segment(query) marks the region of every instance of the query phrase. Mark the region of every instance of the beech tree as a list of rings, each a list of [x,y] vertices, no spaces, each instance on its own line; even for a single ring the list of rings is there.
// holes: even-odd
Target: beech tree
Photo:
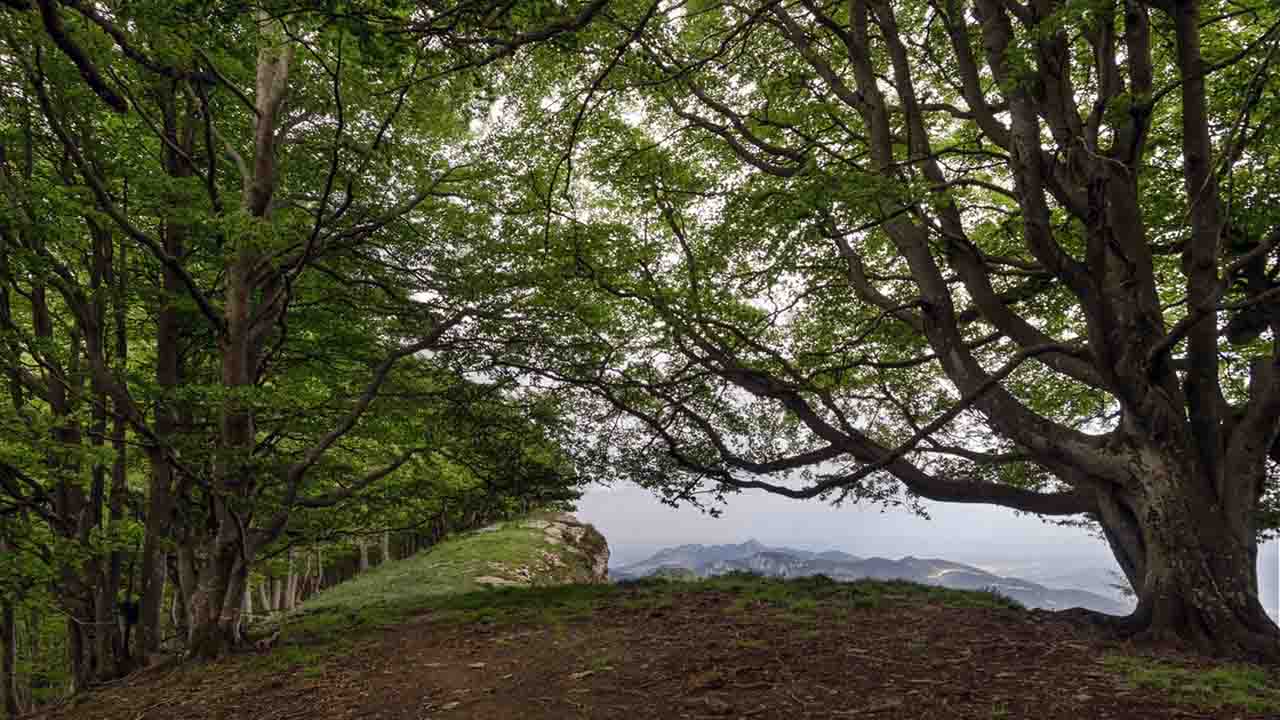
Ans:
[[[542,170],[528,188],[549,207],[543,263],[552,266],[539,309],[550,340],[531,352],[506,353],[510,363],[584,389],[600,400],[601,460],[675,499],[757,488],[791,497],[988,503],[1055,518],[1085,517],[1098,523],[1140,601],[1132,616],[1111,622],[1124,633],[1178,639],[1210,651],[1280,659],[1280,631],[1259,603],[1255,565],[1259,539],[1276,527],[1280,418],[1280,223],[1275,149],[1280,138],[1280,13],[1274,3],[1204,0],[818,0],[613,4],[596,46],[597,61],[564,86],[557,115],[547,125]]]
[[[144,660],[160,646],[161,610],[170,574],[188,652],[214,657],[242,643],[241,609],[253,563],[285,534],[295,513],[337,507],[449,448],[448,430],[462,425],[437,409],[451,397],[479,407],[516,405],[510,384],[468,381],[469,362],[451,354],[475,318],[498,314],[509,301],[482,274],[499,243],[484,207],[484,150],[470,141],[471,123],[484,114],[485,67],[587,23],[603,2],[558,9],[519,4],[350,3],[339,10],[292,2],[221,3],[175,8],[170,3],[19,2],[0,3],[0,69],[6,106],[23,110],[0,118],[0,326],[12,411],[3,420],[22,431],[5,444],[0,463],[5,512],[45,524],[55,536],[43,549],[60,582],[55,589],[67,619],[75,688],[116,674],[128,653],[114,627],[121,554],[100,536],[124,524],[129,464],[145,457],[148,477],[138,569],[142,614],[133,657]],[[534,469],[555,485],[573,482],[556,459]]]

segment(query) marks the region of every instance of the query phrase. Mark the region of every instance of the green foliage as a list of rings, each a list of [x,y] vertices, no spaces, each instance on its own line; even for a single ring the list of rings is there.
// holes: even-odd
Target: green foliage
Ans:
[[[1113,655],[1104,658],[1104,664],[1110,669],[1119,673],[1131,687],[1147,690],[1155,690],[1177,702],[1208,709],[1239,708],[1251,713],[1271,714],[1280,713],[1280,690],[1273,686],[1273,676],[1261,667],[1239,664],[1223,664],[1211,668],[1191,669],[1153,659],[1128,656]]]

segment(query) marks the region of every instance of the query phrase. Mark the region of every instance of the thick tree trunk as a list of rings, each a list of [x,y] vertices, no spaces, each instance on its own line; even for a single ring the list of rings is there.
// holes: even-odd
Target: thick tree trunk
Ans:
[[[135,655],[145,663],[148,657],[159,650],[161,608],[166,574],[164,547],[170,537],[171,518],[174,510],[174,470],[162,447],[150,451],[151,474],[142,554],[140,615]],[[169,300],[159,314],[157,338],[157,377],[163,399],[156,404],[155,417],[156,436],[166,443],[171,442],[177,427],[177,414],[172,405],[180,374],[178,358],[178,313],[173,300]],[[175,298],[180,291],[180,280],[173,272],[165,271],[165,291]],[[167,250],[177,256],[183,251],[179,243],[171,243]]]
[[[240,623],[248,575],[246,560],[252,561],[251,548],[243,548],[230,529],[223,529],[211,544],[205,564],[201,569],[199,581],[190,601],[191,624],[188,637],[188,652],[195,657],[214,658],[223,655],[241,645],[243,639]]]
[[[362,538],[359,542],[359,572],[363,573],[369,570],[370,566],[370,561],[368,543]]]
[[[13,603],[6,599],[0,603],[0,711],[6,719],[17,718],[19,711],[17,680],[17,625]],[[7,546],[3,538],[0,538],[0,551],[7,551]]]
[[[172,512],[171,483],[171,469],[167,461],[159,456],[160,452],[155,452],[152,461],[152,470],[141,562],[141,581],[140,614],[134,654],[144,665],[150,656],[159,650],[160,640],[160,612],[166,575],[163,546],[169,535],[169,517]],[[164,425],[157,421],[157,426]]]
[[[69,671],[69,694],[75,694],[85,690],[89,687],[91,676],[91,669],[88,660],[88,652],[82,627],[76,617],[77,613],[74,608],[68,615],[66,622],[66,631]]]
[[[149,655],[159,650],[163,592],[166,576],[165,546],[171,540],[172,518],[176,505],[175,469],[168,454],[180,429],[182,413],[175,396],[183,375],[179,343],[182,332],[182,318],[178,303],[187,292],[181,276],[175,268],[165,267],[163,274],[163,300],[157,316],[156,341],[156,379],[161,395],[155,407],[154,429],[161,446],[150,450],[149,457],[151,471],[142,560],[140,616],[137,637],[136,655],[145,664]],[[157,80],[155,90],[162,99],[163,129],[167,142],[161,145],[163,167],[168,176],[177,179],[192,177],[194,170],[190,162],[197,119],[192,108],[182,106],[171,80]],[[161,229],[164,251],[179,262],[184,261],[189,229],[183,222],[167,219]],[[184,200],[177,194],[165,196],[175,218],[182,216]]]
[[[117,411],[113,420],[111,440],[114,455],[111,470],[111,486],[109,498],[109,521],[113,537],[123,526],[128,495],[128,453],[126,419],[123,411]],[[122,376],[127,369],[128,349],[127,308],[127,282],[129,270],[127,244],[122,243],[114,258],[119,267],[113,269],[112,285],[115,290],[114,321],[115,331],[115,363],[120,369]],[[123,552],[118,548],[111,551],[108,558],[106,585],[111,588],[112,602],[110,617],[113,621],[117,615],[115,594],[121,586],[123,571]],[[130,665],[128,624],[121,624],[113,634],[116,645],[113,650],[119,665]],[[133,601],[126,594],[125,601]]]
[[[381,550],[382,554],[380,562],[385,563],[392,560],[391,551],[391,540],[389,531],[383,531],[381,538]]]
[[[1118,627],[1126,634],[1162,642],[1173,642],[1210,654],[1248,657],[1266,661],[1280,661],[1280,628],[1267,615],[1258,595],[1256,567],[1256,538],[1249,533],[1232,532],[1228,517],[1241,511],[1214,497],[1211,483],[1180,472],[1148,466],[1143,497],[1115,495],[1102,501],[1100,519],[1108,539],[1140,602],[1133,614],[1118,621]]]

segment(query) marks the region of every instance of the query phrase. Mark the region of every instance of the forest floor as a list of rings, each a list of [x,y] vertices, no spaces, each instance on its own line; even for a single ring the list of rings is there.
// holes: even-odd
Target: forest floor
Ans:
[[[341,612],[302,615],[283,644],[269,652],[244,654],[211,664],[186,664],[148,670],[39,717],[51,720],[259,719],[264,720],[423,719],[660,718],[1037,718],[1280,718],[1280,672],[1241,665],[1213,664],[1195,657],[1164,653],[1158,658],[1095,636],[1050,613],[1019,610],[998,597],[895,582],[839,584],[817,580],[784,581],[732,576],[695,583],[653,581],[620,585],[496,590],[437,598],[406,618],[377,628],[346,615],[351,627],[339,627]]]

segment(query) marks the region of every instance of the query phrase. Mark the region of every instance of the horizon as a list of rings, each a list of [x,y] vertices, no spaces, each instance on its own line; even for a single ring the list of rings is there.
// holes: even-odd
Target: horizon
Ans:
[[[1101,569],[1124,577],[1106,542],[1085,528],[1044,521],[1038,517],[995,506],[924,502],[929,518],[920,517],[903,508],[847,504],[838,508],[816,500],[794,500],[773,494],[746,492],[730,496],[719,519],[686,504],[675,508],[664,504],[648,490],[627,483],[613,486],[591,485],[577,504],[576,517],[595,526],[605,537],[610,547],[610,569],[645,560],[661,549],[683,545],[737,545],[754,540],[768,547],[811,551],[838,550],[862,557],[943,559],[963,563],[994,573],[1033,581]],[[1272,540],[1259,547],[1259,590],[1265,609],[1280,620],[1280,542]]]

